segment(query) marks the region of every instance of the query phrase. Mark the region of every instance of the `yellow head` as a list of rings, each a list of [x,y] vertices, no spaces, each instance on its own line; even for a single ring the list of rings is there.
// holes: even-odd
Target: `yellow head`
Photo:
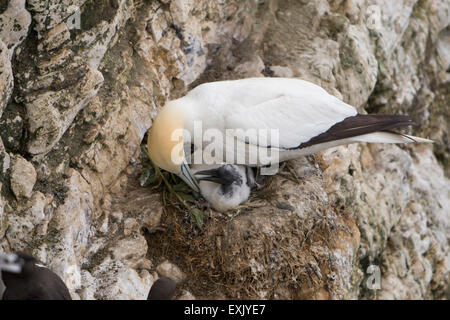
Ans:
[[[183,147],[183,136],[185,128],[185,122],[188,117],[188,110],[182,106],[180,99],[174,101],[168,102],[164,108],[157,115],[154,120],[148,136],[147,146],[149,154],[154,164],[163,169],[176,174],[188,184],[194,191],[199,191],[198,183],[191,173],[189,168],[186,162]]]

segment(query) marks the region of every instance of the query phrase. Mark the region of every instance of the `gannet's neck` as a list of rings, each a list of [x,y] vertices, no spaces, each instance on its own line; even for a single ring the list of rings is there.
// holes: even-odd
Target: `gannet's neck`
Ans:
[[[191,99],[193,98],[186,96],[181,98],[171,101],[167,103],[167,107],[172,108],[173,112],[181,114],[183,116],[183,120],[182,127],[190,133],[193,134],[194,130],[193,125],[195,120],[199,120],[203,118],[198,114],[198,110],[195,107],[197,103]]]
[[[148,136],[148,149],[151,159],[157,166],[175,174],[179,174],[181,170],[181,164],[184,158],[183,149],[183,130],[185,127],[185,122],[189,116],[189,112],[188,108],[184,107],[183,98],[171,101],[170,101],[162,108],[154,120]]]

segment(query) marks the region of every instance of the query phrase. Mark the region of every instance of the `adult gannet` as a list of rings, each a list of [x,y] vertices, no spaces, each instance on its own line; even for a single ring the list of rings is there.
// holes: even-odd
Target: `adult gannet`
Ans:
[[[211,207],[220,212],[224,212],[234,208],[248,199],[250,194],[251,189],[255,184],[255,178],[253,170],[249,166],[224,164],[222,165],[194,165],[191,167],[191,171],[199,182],[200,194],[207,200]]]
[[[314,153],[335,146],[359,142],[399,143],[416,142],[433,142],[430,140],[388,131],[394,128],[412,125],[412,121],[408,115],[359,115],[356,109],[328,93],[319,86],[307,81],[291,78],[249,78],[240,80],[211,82],[200,85],[188,92],[184,97],[168,102],[155,118],[148,136],[148,150],[151,158],[157,166],[178,175],[193,189],[198,192],[199,186],[188,165],[186,144],[193,145],[195,149],[204,155],[206,150],[210,151],[211,136],[204,135],[199,138],[199,124],[203,133],[213,129],[225,137],[223,141],[214,145],[215,163],[243,164],[253,166],[260,166],[283,161]],[[267,139],[267,130],[278,132],[276,139]],[[270,155],[263,162],[260,154]],[[245,158],[244,163],[235,160]]]
[[[14,254],[10,254],[0,253],[0,274],[6,288],[3,294],[3,300],[71,300],[70,294],[66,286],[59,276],[49,269],[36,263],[35,257],[19,252]]]

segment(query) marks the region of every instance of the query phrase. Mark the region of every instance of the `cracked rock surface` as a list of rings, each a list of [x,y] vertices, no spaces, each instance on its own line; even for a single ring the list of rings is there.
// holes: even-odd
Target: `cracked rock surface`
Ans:
[[[175,0],[153,1],[129,0],[0,0],[0,251],[28,251],[62,277],[74,299],[145,299],[153,282],[162,275],[179,281],[178,298],[333,299],[449,299],[450,235],[449,127],[450,111],[450,2],[443,0],[342,0],[194,1]],[[179,97],[202,82],[253,77],[298,77],[316,83],[362,112],[409,114],[419,126],[406,129],[408,133],[436,140],[433,145],[405,145],[360,144],[334,148],[288,163],[290,175],[286,170],[274,177],[271,198],[257,200],[259,204],[225,216],[210,211],[201,232],[192,234],[192,243],[203,243],[195,250],[189,249],[190,261],[180,259],[179,247],[169,244],[170,250],[158,255],[154,235],[164,240],[167,227],[161,194],[139,186],[137,179],[143,164],[139,147],[157,112],[167,100]],[[375,275],[380,286],[373,290],[367,284]],[[187,266],[202,270],[200,276]]]

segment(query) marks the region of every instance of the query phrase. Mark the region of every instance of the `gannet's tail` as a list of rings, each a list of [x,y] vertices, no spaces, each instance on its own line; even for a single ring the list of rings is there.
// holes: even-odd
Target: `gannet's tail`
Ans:
[[[423,143],[432,143],[435,141],[424,138],[409,135],[398,133],[387,131],[379,131],[371,133],[357,136],[350,138],[354,142],[358,142],[381,143],[408,143],[412,142]]]
[[[339,123],[333,126],[327,131],[302,144],[298,148],[282,151],[280,158],[282,161],[297,158],[295,157],[307,155],[333,147],[354,143],[362,142],[375,143],[396,143],[394,144],[415,142],[422,143],[433,143],[432,140],[391,131],[393,129],[406,126],[415,125],[409,116],[405,115],[358,115],[353,117],[350,117]]]

